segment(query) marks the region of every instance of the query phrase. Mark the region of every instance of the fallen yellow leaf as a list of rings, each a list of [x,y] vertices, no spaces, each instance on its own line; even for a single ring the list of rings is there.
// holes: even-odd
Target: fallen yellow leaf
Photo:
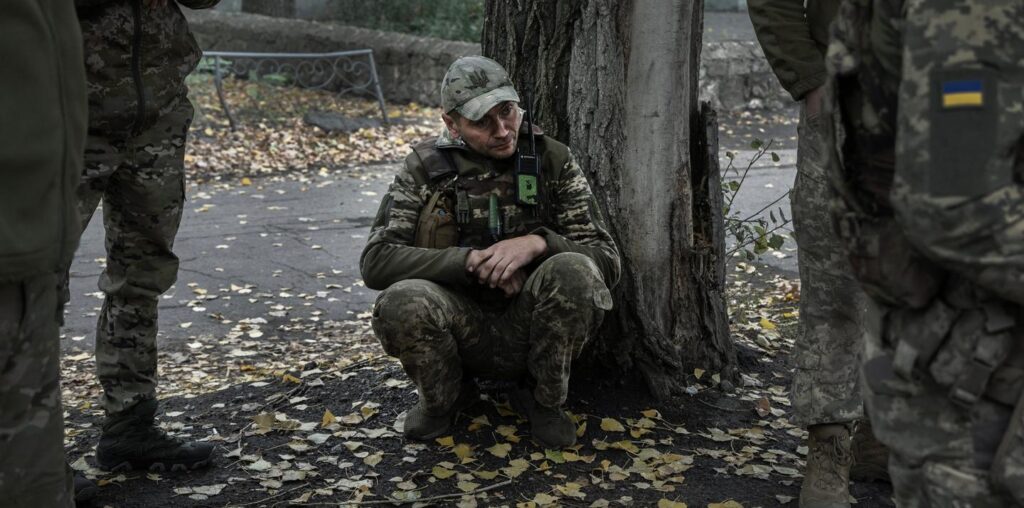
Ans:
[[[709,503],[707,508],[743,508],[743,505],[733,500],[728,500],[721,503]]]
[[[336,418],[330,410],[325,410],[324,414],[322,418],[322,423],[321,427],[326,427],[336,422]]]
[[[511,450],[512,445],[508,443],[498,443],[491,447],[487,448],[487,451],[493,455],[500,458],[505,458]]]
[[[476,490],[479,486],[479,484],[473,482],[465,481],[460,481],[457,483],[457,487],[464,492],[468,493]]]
[[[453,451],[456,456],[463,460],[472,456],[473,454],[472,449],[469,444],[460,443],[454,447]]]
[[[658,501],[657,506],[659,508],[688,508],[685,502],[674,501],[662,498]]]
[[[626,430],[621,423],[614,419],[610,418],[603,418],[601,422],[601,429],[607,432],[623,432]]]

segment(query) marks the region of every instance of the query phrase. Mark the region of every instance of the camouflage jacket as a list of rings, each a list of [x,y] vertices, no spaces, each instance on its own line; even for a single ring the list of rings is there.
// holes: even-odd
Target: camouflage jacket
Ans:
[[[0,189],[0,282],[25,279],[42,274],[62,271],[72,257],[79,235],[76,190],[81,172],[86,128],[86,84],[82,61],[81,42],[73,6],[65,0],[3,0],[0,16],[0,59],[6,67],[0,75],[0,166],[4,182]]]
[[[197,65],[201,52],[177,3],[193,9],[213,7],[220,0],[170,0],[166,7],[150,8],[141,0],[75,0],[83,36],[87,77],[89,85],[89,130],[93,134],[129,137],[147,129],[162,115],[175,108],[188,94],[184,79]]]
[[[758,39],[774,72],[783,86],[795,100],[800,100],[808,92],[824,84],[827,76],[824,59],[824,55],[829,39],[829,27],[840,4],[840,0],[808,0],[805,8],[805,0],[748,0],[748,11]]]
[[[485,248],[491,243],[475,233],[488,228],[490,210],[486,203],[492,194],[497,196],[503,230],[501,239],[536,234],[545,238],[548,248],[548,256],[564,252],[582,253],[595,261],[609,287],[615,286],[620,274],[620,261],[618,249],[608,231],[584,174],[566,146],[541,134],[536,134],[544,148],[542,159],[542,203],[548,211],[537,217],[529,207],[516,204],[512,181],[514,158],[503,161],[482,157],[461,144],[432,140],[428,143],[436,150],[446,152],[454,166],[456,179],[468,192],[471,219],[458,246],[434,249],[413,247],[418,219],[428,199],[443,185],[452,185],[452,177],[431,178],[427,173],[419,150],[407,157],[404,170],[397,176],[381,204],[360,262],[361,270],[367,286],[373,289],[384,289],[396,282],[407,279],[424,279],[452,286],[468,288],[474,286],[464,267],[467,254],[472,248]]]

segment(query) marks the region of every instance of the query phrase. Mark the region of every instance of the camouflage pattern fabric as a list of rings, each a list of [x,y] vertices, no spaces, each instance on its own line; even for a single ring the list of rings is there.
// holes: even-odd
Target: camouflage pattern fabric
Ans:
[[[187,132],[193,116],[193,108],[187,98],[181,98],[175,110],[165,115],[151,128],[127,142],[93,135],[89,135],[85,156],[85,169],[78,191],[81,231],[85,229],[102,198],[107,265],[99,279],[99,287],[106,295],[98,320],[96,342],[97,373],[104,391],[101,404],[109,414],[124,411],[139,401],[155,397],[157,366],[156,338],[158,297],[175,283],[179,260],[171,250],[181,219],[185,193],[184,157]]]
[[[123,138],[148,130],[165,115],[178,108],[187,93],[185,79],[198,63],[202,53],[191,32],[178,4],[195,9],[208,8],[217,4],[219,0],[183,0],[171,1],[160,7],[148,7],[143,0],[76,0],[86,56],[85,63],[89,87],[89,130],[91,134],[102,133]]]
[[[458,59],[451,64],[443,79],[441,89],[442,108],[447,114],[455,111],[471,121],[478,120],[497,104],[508,101],[519,103],[520,99],[505,69],[494,60],[481,56],[466,56]]]
[[[438,187],[450,183],[450,179],[431,180],[425,173],[420,156],[414,153],[406,161],[406,167],[396,178],[382,202],[361,258],[361,271],[369,288],[384,289],[396,282],[408,279],[424,279],[465,290],[490,292],[489,300],[504,300],[501,291],[479,288],[467,278],[464,264],[470,248],[485,248],[493,242],[484,232],[488,230],[489,208],[486,204],[491,194],[497,195],[502,223],[506,225],[502,239],[537,233],[545,238],[550,253],[579,252],[595,261],[609,287],[617,282],[620,272],[619,255],[581,169],[565,146],[546,136],[542,142],[546,149],[543,159],[544,182],[548,211],[544,221],[535,217],[531,209],[515,204],[511,177],[512,161],[495,161],[476,154],[467,148],[449,148],[458,178],[456,187],[466,189],[472,219],[458,245],[442,249],[429,249],[412,247],[421,210]]]
[[[70,470],[66,466],[63,444],[64,432],[60,385],[60,351],[58,318],[57,277],[53,273],[17,283],[0,284],[0,458],[0,506],[15,508],[70,507],[74,505]]]
[[[571,364],[600,323],[604,312],[612,307],[610,290],[620,277],[620,258],[582,171],[566,146],[545,136],[539,144],[545,147],[542,159],[545,213],[515,203],[512,177],[513,159],[501,161],[480,156],[462,145],[429,141],[417,147],[383,199],[361,259],[361,270],[368,287],[383,290],[376,303],[372,325],[387,354],[398,357],[418,388],[429,413],[442,414],[454,405],[464,378],[474,376],[513,379],[530,376],[536,381],[535,399],[554,408],[564,403]],[[466,275],[465,260],[470,250],[490,246],[496,239],[485,233],[489,224],[491,195],[495,197],[503,228],[499,240],[531,234],[543,236],[550,254],[523,268],[529,273],[523,290],[511,299],[498,290],[482,286]],[[456,245],[444,248],[413,247],[418,219],[428,199],[444,185],[453,185],[453,191],[464,192],[470,209]],[[441,155],[438,150],[448,150],[453,174],[431,179],[422,160]]]
[[[1012,461],[1024,455],[1020,380],[1024,374],[1024,310],[1018,297],[1021,285],[1015,276],[1022,244],[1020,156],[1015,156],[1024,144],[1021,101],[1024,4],[1012,1],[962,3],[949,0],[854,0],[843,3],[828,56],[837,86],[836,138],[843,141],[835,157],[843,163],[834,180],[848,205],[896,228],[847,230],[862,243],[874,246],[875,272],[897,274],[898,282],[872,281],[872,295],[878,306],[870,325],[862,372],[867,407],[876,437],[891,448],[890,468],[897,506],[1007,506],[1024,504],[1024,464]],[[904,265],[906,248],[931,262]],[[890,235],[870,237],[880,230],[908,237],[894,242]]]
[[[970,3],[965,7],[951,0],[907,1],[903,71],[899,95],[897,170],[892,197],[897,217],[919,249],[949,269],[970,275],[977,283],[1024,306],[1024,29],[1024,2],[1008,0]]]
[[[986,316],[991,295],[970,282],[959,278],[950,283],[928,309],[895,308],[881,311],[869,337],[863,373],[866,404],[876,438],[890,447],[890,472],[897,506],[910,508],[940,506],[1002,507],[1019,505],[993,484],[990,474],[998,449],[1010,422],[1013,395],[999,392],[999,384],[990,385],[986,394],[972,404],[966,404],[950,395],[978,354],[979,345],[993,337],[985,329],[991,325]],[[920,361],[912,376],[899,374],[899,343],[913,344],[930,330],[948,335],[929,361]],[[1019,376],[1024,355],[1019,352],[1004,359],[998,372]],[[1011,334],[1017,342],[1024,340],[1024,328],[1019,323]]]
[[[850,274],[850,268],[828,214],[831,196],[825,172],[828,146],[821,129],[822,115],[808,118],[803,106],[798,131],[798,151],[797,174],[790,197],[795,233],[799,251],[798,263],[801,285],[799,332],[793,354],[795,369],[790,396],[794,411],[794,421],[803,426],[832,423],[850,423],[863,417],[863,406],[858,387],[858,359],[862,344],[862,315],[865,309],[865,295]]]
[[[467,294],[427,280],[411,279],[396,283],[379,295],[373,311],[373,328],[385,351],[400,359],[404,369],[416,385],[429,413],[439,415],[449,411],[455,403],[464,377],[477,376],[496,379],[518,379],[528,374],[535,380],[534,397],[541,405],[559,408],[566,400],[571,364],[600,324],[604,313],[613,307],[610,292],[597,266],[590,258],[578,253],[563,253],[547,258],[528,278],[522,291],[503,307],[485,307]]]

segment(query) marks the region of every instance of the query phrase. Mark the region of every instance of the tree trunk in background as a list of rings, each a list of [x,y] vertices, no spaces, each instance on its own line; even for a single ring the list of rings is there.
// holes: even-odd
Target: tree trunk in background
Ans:
[[[295,0],[242,0],[242,11],[244,12],[284,18],[294,18],[295,14]]]
[[[537,122],[554,137],[569,144],[586,173],[623,255],[623,277],[615,292],[616,309],[606,317],[602,333],[576,369],[574,377],[613,379],[642,378],[654,396],[665,398],[680,390],[694,367],[733,377],[736,354],[729,334],[724,294],[724,232],[717,150],[717,122],[713,110],[697,103],[697,84],[703,23],[703,1],[681,2],[670,0],[488,0],[482,41],[484,53],[505,65],[520,89],[531,89]]]

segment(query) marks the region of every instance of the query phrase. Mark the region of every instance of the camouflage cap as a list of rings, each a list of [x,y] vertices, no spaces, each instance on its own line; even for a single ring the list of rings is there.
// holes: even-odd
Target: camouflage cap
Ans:
[[[461,116],[473,121],[479,120],[492,108],[499,103],[507,101],[519,102],[520,99],[505,69],[495,61],[482,56],[466,56],[458,59],[451,64],[443,80],[441,87],[442,106],[447,114],[456,110]]]

